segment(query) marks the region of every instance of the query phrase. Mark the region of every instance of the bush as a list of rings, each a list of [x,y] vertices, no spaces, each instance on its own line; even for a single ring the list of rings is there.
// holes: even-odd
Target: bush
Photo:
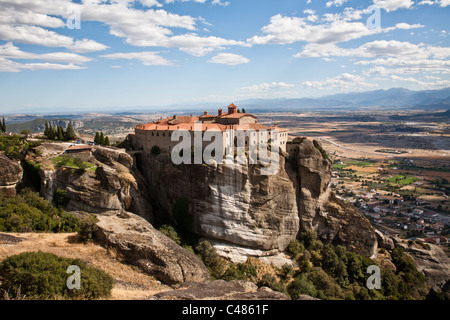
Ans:
[[[290,297],[295,300],[298,299],[299,295],[303,295],[301,294],[308,295],[314,297],[318,297],[318,291],[312,282],[307,279],[307,275],[305,274],[301,274],[301,275],[295,278],[294,281],[289,284],[287,288],[287,291]]]
[[[221,278],[226,270],[223,260],[217,253],[214,247],[207,241],[202,241],[197,245],[195,249],[197,254],[201,259],[210,272],[213,278],[217,279]]]
[[[17,232],[45,231],[58,232],[71,232],[78,231],[80,227],[80,221],[74,215],[65,212],[52,206],[49,202],[29,189],[24,189],[20,194],[15,197],[10,198],[0,197],[0,231]]]
[[[66,207],[69,201],[69,200],[67,197],[67,190],[60,189],[56,189],[53,196],[53,202],[56,207],[61,209]]]
[[[112,290],[113,280],[108,274],[103,271],[93,267],[88,266],[83,261],[76,259],[70,259],[57,256],[52,254],[39,251],[37,252],[26,252],[16,255],[8,257],[0,263],[0,288],[9,294],[19,293],[26,298],[33,299],[53,299],[57,298],[72,299],[94,299],[109,296]],[[72,265],[79,266],[81,273],[81,278],[80,289],[68,289],[66,282],[71,274],[67,273],[67,268]]]
[[[287,253],[291,255],[292,258],[296,258],[296,256],[304,251],[304,246],[302,243],[295,239],[294,239],[292,240],[291,240],[287,248],[286,249]]]
[[[173,227],[169,225],[162,225],[158,230],[165,235],[171,239],[179,245],[181,245],[181,240],[178,234],[174,228],[175,227]]]
[[[151,154],[155,156],[160,154],[161,152],[160,147],[156,145],[154,145],[151,149]]]
[[[87,243],[93,241],[95,237],[95,233],[98,229],[98,226],[95,224],[99,221],[98,220],[95,216],[91,215],[90,216],[84,219],[81,223],[80,230],[78,231],[78,235],[79,235],[83,243]]]

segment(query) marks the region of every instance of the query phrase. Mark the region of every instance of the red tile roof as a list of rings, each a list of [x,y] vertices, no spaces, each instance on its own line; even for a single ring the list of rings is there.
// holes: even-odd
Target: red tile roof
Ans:
[[[89,152],[92,148],[92,146],[86,145],[73,145],[75,146],[70,146],[67,150],[71,151],[78,150],[89,150]]]

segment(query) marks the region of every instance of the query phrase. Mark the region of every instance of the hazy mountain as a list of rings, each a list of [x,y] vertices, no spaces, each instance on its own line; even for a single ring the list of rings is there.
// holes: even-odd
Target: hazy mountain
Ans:
[[[246,100],[238,102],[248,109],[266,111],[270,109],[280,111],[292,111],[300,109],[308,109],[317,108],[318,110],[342,108],[352,109],[362,107],[393,108],[445,109],[450,108],[450,88],[435,90],[413,91],[402,88],[391,88],[393,89],[338,94],[325,96],[317,98],[281,99],[255,100]]]

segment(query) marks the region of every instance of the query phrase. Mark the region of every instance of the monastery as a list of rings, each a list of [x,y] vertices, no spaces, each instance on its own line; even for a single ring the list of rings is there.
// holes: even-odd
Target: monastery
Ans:
[[[220,108],[217,115],[208,114],[206,110],[202,116],[175,116],[149,123],[135,126],[135,135],[132,137],[134,146],[139,150],[150,151],[153,146],[158,146],[162,152],[170,152],[180,142],[171,140],[174,131],[179,130],[185,130],[192,134],[192,145],[194,145],[194,133],[201,130],[203,135],[207,131],[218,131],[222,133],[224,151],[227,146],[236,146],[238,138],[243,134],[245,137],[245,145],[247,148],[250,143],[267,143],[278,137],[279,141],[279,147],[286,152],[286,145],[288,138],[288,130],[280,128],[275,124],[274,126],[269,126],[258,124],[256,116],[248,113],[239,113],[236,105],[232,104],[228,106],[228,112],[226,113]],[[212,141],[204,141],[202,147],[206,147]],[[252,139],[249,139],[249,135],[253,135]],[[260,139],[268,139],[264,142]],[[276,135],[272,137],[272,132]]]

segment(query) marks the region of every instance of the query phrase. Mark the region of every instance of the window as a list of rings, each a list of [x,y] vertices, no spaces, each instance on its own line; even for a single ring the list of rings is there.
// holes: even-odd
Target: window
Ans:
[[[157,132],[157,136],[159,136],[159,132]]]
[[[154,132],[152,132],[152,136],[154,136]]]

